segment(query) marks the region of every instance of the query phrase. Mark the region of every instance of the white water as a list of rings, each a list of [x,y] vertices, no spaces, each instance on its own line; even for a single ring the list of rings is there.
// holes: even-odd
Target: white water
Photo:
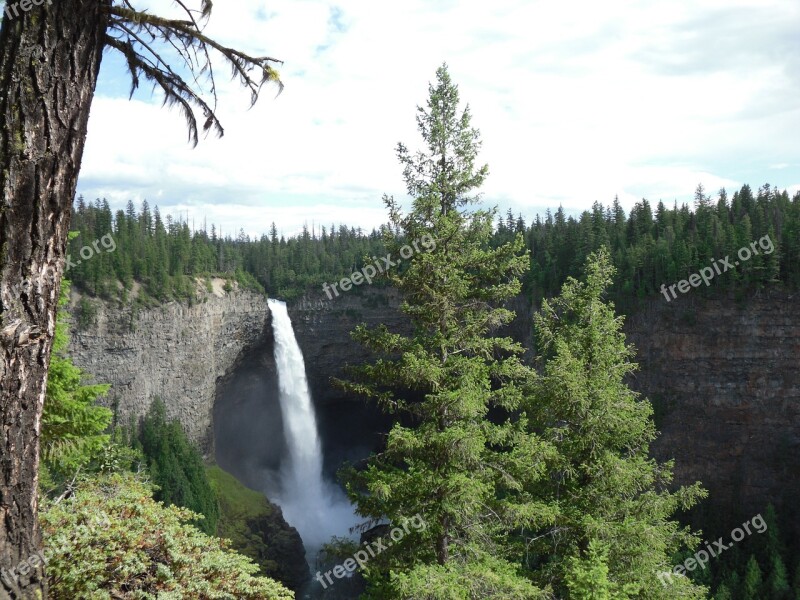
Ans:
[[[288,453],[281,467],[279,486],[275,500],[282,508],[286,521],[297,529],[303,540],[309,558],[313,558],[317,550],[333,536],[347,536],[349,527],[354,524],[355,518],[351,505],[340,489],[322,479],[322,454],[314,410],[309,391],[302,352],[296,340],[285,302],[269,299],[275,344],[274,355],[278,374],[283,425]]]

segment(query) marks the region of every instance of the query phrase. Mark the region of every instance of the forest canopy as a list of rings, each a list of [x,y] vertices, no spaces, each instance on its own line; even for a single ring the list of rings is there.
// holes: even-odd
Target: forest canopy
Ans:
[[[626,213],[617,198],[607,207],[598,202],[575,217],[561,208],[538,215],[529,223],[509,211],[495,223],[492,245],[500,246],[522,232],[530,255],[530,271],[523,280],[523,291],[537,300],[555,295],[568,276],[577,277],[586,255],[606,245],[618,274],[609,293],[624,309],[639,299],[658,293],[662,284],[669,285],[768,235],[777,250],[755,256],[731,273],[714,281],[712,289],[745,290],[779,282],[794,290],[800,283],[800,191],[793,196],[766,183],[755,191],[747,184],[730,195],[723,188],[713,197],[698,185],[693,206],[639,201]],[[236,235],[222,234],[216,226],[196,228],[187,221],[161,216],[159,209],[143,202],[139,210],[129,201],[125,210],[112,211],[106,199],[90,202],[77,198],[72,225],[80,234],[70,242],[70,256],[79,257],[81,249],[108,234],[114,237],[115,252],[100,252],[70,269],[69,276],[81,290],[100,297],[127,299],[135,281],[142,283],[146,294],[157,301],[194,297],[195,277],[219,275],[274,296],[289,298],[318,291],[322,284],[349,275],[385,251],[382,233],[386,226],[368,231],[343,225],[304,227],[298,235],[285,237],[273,222],[270,232],[254,239],[241,230]]]

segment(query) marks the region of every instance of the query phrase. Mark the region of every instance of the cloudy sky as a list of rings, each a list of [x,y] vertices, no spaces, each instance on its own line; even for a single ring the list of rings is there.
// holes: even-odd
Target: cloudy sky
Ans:
[[[161,107],[161,96],[145,88],[128,100],[129,83],[121,60],[112,53],[106,53],[92,110],[79,190],[86,198],[106,197],[115,209],[145,199],[167,213],[222,226],[223,231],[262,234],[273,220],[285,234],[295,233],[302,225],[340,223],[370,228],[386,221],[381,195],[406,196],[394,149],[399,140],[416,149],[415,107],[427,99],[427,86],[439,64],[446,61],[484,141],[482,156],[491,173],[483,190],[485,202],[531,217],[549,207],[580,211],[596,200],[609,204],[617,194],[627,208],[640,199],[690,201],[698,182],[710,190],[767,183],[793,191],[800,188],[800,5],[796,0],[620,0],[559,2],[530,0],[379,2],[375,0],[226,0],[217,2],[205,33],[252,55],[269,55],[285,60],[279,69],[286,91],[266,89],[256,106],[249,110],[249,95],[227,79],[221,60],[216,62],[224,138],[208,137],[192,148],[180,113]],[[136,6],[169,16],[175,9],[165,0],[140,0]]]

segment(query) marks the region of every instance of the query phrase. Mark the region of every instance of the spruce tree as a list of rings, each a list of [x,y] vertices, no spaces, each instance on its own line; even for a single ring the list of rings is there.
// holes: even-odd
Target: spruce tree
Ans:
[[[73,364],[66,352],[69,341],[69,327],[64,310],[69,298],[69,281],[62,278],[59,305],[60,309],[57,314],[52,354],[48,372],[48,379],[42,421],[40,452],[42,456],[40,482],[42,488],[57,488],[73,478],[79,470],[100,456],[110,439],[106,431],[112,420],[112,412],[107,408],[97,405],[96,401],[107,393],[111,386],[107,384],[85,384],[86,374]]]
[[[615,274],[607,252],[603,249],[587,259],[585,283],[569,278],[556,299],[544,302],[534,321],[544,368],[526,405],[531,425],[556,443],[559,453],[551,476],[533,491],[536,497],[559,506],[555,524],[531,536],[527,549],[539,559],[537,578],[563,590],[568,558],[582,555],[592,538],[608,546],[609,580],[620,585],[635,586],[645,598],[702,598],[704,589],[677,575],[667,587],[658,578],[658,573],[671,569],[671,556],[683,546],[694,546],[699,538],[672,519],[676,511],[689,508],[706,494],[697,484],[671,492],[672,463],[659,463],[649,457],[649,445],[656,435],[651,404],[627,387],[626,378],[637,366],[630,361],[634,353],[621,330],[623,318],[615,316],[613,304],[602,299]]]
[[[741,596],[741,600],[760,600],[762,596],[763,578],[761,569],[755,557],[751,554],[746,567]]]
[[[719,587],[713,597],[713,600],[733,600],[733,597],[729,589],[725,583],[722,583]]]
[[[519,414],[523,387],[533,374],[521,361],[522,346],[495,333],[497,328],[511,321],[514,312],[497,307],[520,292],[519,276],[528,268],[521,235],[496,248],[490,247],[494,210],[468,210],[478,199],[474,192],[488,174],[487,166],[475,166],[480,143],[468,107],[459,113],[459,91],[450,78],[446,65],[437,70],[426,108],[418,108],[417,124],[427,148],[413,155],[401,143],[397,149],[413,204],[407,215],[392,198],[385,198],[392,226],[385,230],[387,249],[403,263],[387,272],[388,279],[403,295],[402,309],[413,325],[412,335],[389,332],[385,326],[355,329],[354,338],[379,355],[378,361],[351,370],[352,380],[339,383],[346,389],[373,398],[387,411],[405,416],[390,430],[384,451],[371,457],[365,470],[345,472],[346,486],[359,514],[377,523],[386,518],[397,525],[419,513],[426,525],[422,531],[413,530],[373,560],[366,574],[371,598],[536,598],[539,592],[519,573],[517,557],[510,555],[506,535],[511,529],[541,527],[552,520],[552,512],[526,491],[542,475],[549,446],[531,432]],[[417,243],[420,250],[406,260],[400,247]],[[490,421],[489,410],[498,411]]]
[[[791,590],[789,584],[787,571],[782,557],[778,554],[774,554],[771,558],[770,573],[767,582],[767,588],[769,596],[772,600],[789,600],[791,597]]]

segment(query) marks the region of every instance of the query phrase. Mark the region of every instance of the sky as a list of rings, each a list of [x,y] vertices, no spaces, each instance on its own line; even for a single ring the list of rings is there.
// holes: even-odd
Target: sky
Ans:
[[[253,56],[271,55],[284,61],[278,68],[285,90],[267,86],[252,109],[248,93],[231,80],[220,56],[214,60],[224,137],[202,137],[196,149],[188,142],[185,121],[176,109],[163,108],[161,93],[143,85],[129,101],[130,81],[123,62],[114,51],[106,51],[92,108],[78,192],[88,199],[107,198],[114,210],[145,199],[166,214],[234,234],[241,229],[255,237],[267,232],[272,221],[285,236],[313,226],[339,224],[370,229],[387,221],[382,195],[408,200],[395,150],[399,141],[413,150],[422,145],[415,123],[416,106],[424,104],[437,67],[446,62],[483,141],[480,159],[489,165],[490,175],[482,189],[484,204],[532,218],[560,205],[574,215],[597,201],[609,205],[616,195],[628,210],[637,200],[691,202],[698,183],[710,192],[768,183],[791,192],[800,190],[800,8],[798,0],[576,0],[569,2],[526,0],[407,0],[392,3],[373,0],[226,0],[216,2],[204,33]],[[163,16],[177,15],[173,4],[165,0],[140,0],[133,5]]]

